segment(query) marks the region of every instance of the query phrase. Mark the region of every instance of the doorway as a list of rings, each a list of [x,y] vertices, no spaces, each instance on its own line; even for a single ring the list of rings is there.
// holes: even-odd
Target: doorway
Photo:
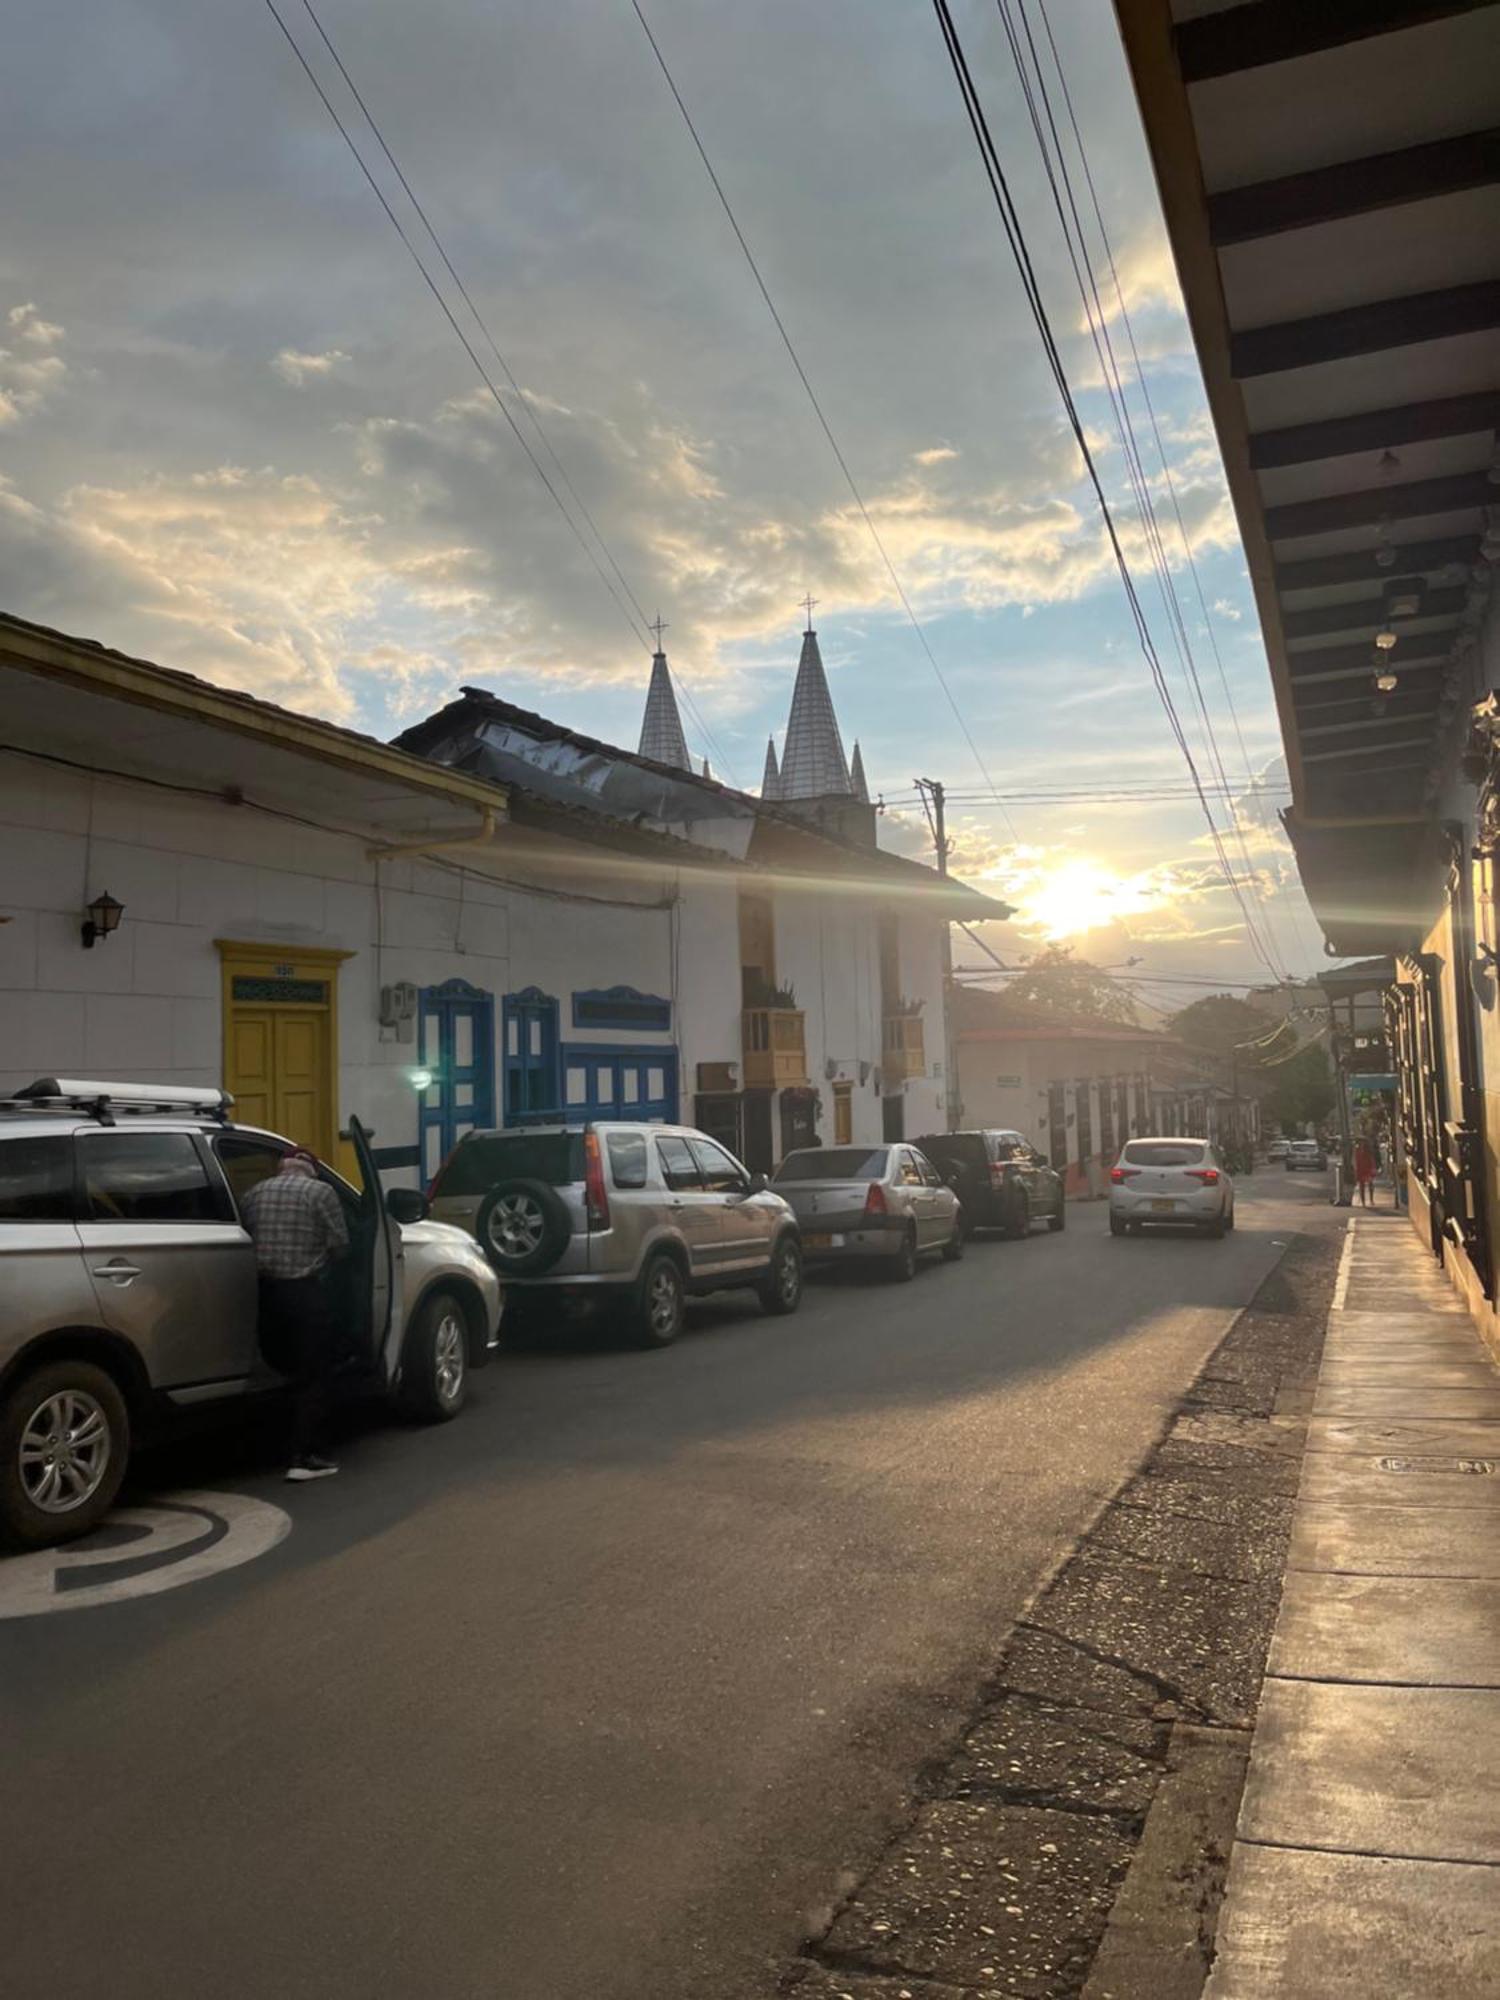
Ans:
[[[224,1016],[223,1043],[224,1087],[235,1097],[235,1121],[260,1126],[307,1146],[332,1164],[338,1160],[337,1053],[337,982],[339,965],[352,953],[216,941],[221,955]]]

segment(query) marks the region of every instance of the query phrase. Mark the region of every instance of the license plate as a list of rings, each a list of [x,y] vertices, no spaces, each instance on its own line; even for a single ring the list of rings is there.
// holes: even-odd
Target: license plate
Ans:
[[[1151,1204],[1153,1211],[1158,1212],[1171,1212],[1175,1210],[1175,1201],[1171,1199],[1154,1199]]]
[[[811,1250],[832,1248],[840,1239],[830,1234],[806,1234],[803,1238],[804,1248]]]

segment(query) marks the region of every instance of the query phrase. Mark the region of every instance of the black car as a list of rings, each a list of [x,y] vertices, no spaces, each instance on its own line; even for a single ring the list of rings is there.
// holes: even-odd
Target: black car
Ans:
[[[1026,1236],[1034,1221],[1045,1218],[1051,1231],[1065,1228],[1066,1206],[1062,1179],[1019,1131],[1007,1130],[978,1130],[924,1136],[914,1142],[959,1196],[966,1230],[997,1228],[1009,1236]]]

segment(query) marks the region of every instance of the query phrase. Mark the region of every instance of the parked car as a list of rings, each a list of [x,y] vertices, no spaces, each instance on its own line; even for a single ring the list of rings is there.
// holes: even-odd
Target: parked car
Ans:
[[[1301,1170],[1325,1171],[1328,1163],[1326,1154],[1320,1142],[1313,1140],[1297,1140],[1290,1143],[1284,1159],[1285,1170],[1289,1172]]]
[[[1189,1226],[1219,1238],[1234,1227],[1234,1183],[1216,1149],[1207,1140],[1184,1137],[1136,1138],[1127,1142],[1110,1174],[1109,1223],[1111,1234],[1118,1237],[1157,1225]]]
[[[1066,1202],[1062,1178],[1018,1130],[986,1129],[922,1136],[915,1143],[959,1196],[966,1229],[997,1228],[1012,1237],[1025,1237],[1035,1221],[1045,1218],[1051,1231],[1060,1231],[1066,1226]]]
[[[1266,1155],[1268,1161],[1285,1160],[1289,1150],[1290,1142],[1284,1137],[1272,1138],[1267,1146]]]
[[[0,1536],[35,1548],[88,1532],[113,1502],[135,1439],[176,1411],[284,1386],[259,1350],[255,1253],[238,1208],[248,1188],[275,1171],[292,1142],[280,1135],[227,1122],[232,1100],[219,1091],[44,1079],[0,1104]],[[352,1119],[349,1134],[362,1171],[362,1193],[325,1166],[321,1172],[346,1207],[354,1250],[347,1275],[359,1356],[379,1389],[408,1412],[430,1421],[452,1418],[466,1401],[470,1369],[484,1364],[499,1336],[501,1288],[487,1263],[462,1231],[423,1219],[426,1203],[414,1190],[382,1192],[365,1130]]]
[[[660,1348],[678,1337],[687,1296],[734,1288],[754,1289],[765,1312],[789,1315],[801,1304],[802,1252],[796,1218],[786,1201],[713,1139],[695,1129],[677,1126],[592,1122],[473,1132],[460,1141],[435,1178],[430,1193],[433,1214],[471,1231],[507,1286],[509,1308],[533,1322],[545,1306],[608,1307],[624,1310],[639,1345]]]
[[[893,1279],[904,1282],[915,1276],[920,1255],[937,1251],[949,1262],[962,1256],[964,1237],[960,1200],[921,1151],[908,1144],[804,1148],[787,1155],[773,1177],[773,1186],[790,1204],[801,1227],[803,1250],[809,1261],[879,1260]]]

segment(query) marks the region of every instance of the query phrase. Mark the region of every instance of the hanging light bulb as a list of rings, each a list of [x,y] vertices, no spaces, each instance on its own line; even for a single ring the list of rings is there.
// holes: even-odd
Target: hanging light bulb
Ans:
[[[1375,633],[1374,644],[1381,653],[1387,653],[1394,649],[1398,642],[1398,634],[1388,625]]]
[[[1375,676],[1375,685],[1378,691],[1383,694],[1394,692],[1398,685],[1398,676],[1392,668],[1386,666]]]

